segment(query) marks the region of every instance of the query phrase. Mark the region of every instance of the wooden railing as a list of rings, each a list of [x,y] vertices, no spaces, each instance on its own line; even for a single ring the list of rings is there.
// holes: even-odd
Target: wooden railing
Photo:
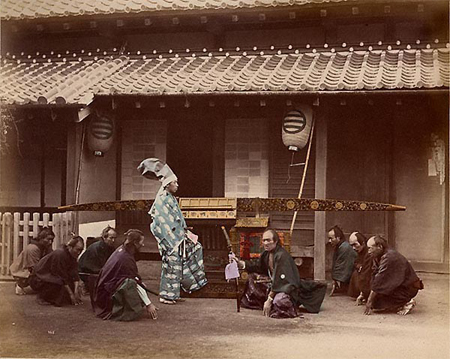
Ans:
[[[42,227],[50,227],[55,234],[55,238],[53,242],[53,249],[56,249],[69,240],[72,232],[74,232],[74,222],[72,212],[56,213],[51,214],[47,213],[31,213],[8,212],[4,213],[0,213],[0,250],[1,254],[0,261],[0,277],[10,277],[10,272],[9,268],[13,261],[29,243],[32,238],[36,237]]]

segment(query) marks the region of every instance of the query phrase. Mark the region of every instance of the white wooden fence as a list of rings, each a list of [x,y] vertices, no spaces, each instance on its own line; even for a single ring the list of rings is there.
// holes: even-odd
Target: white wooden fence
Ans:
[[[39,231],[43,227],[50,227],[55,234],[55,238],[53,242],[53,249],[57,248],[68,241],[71,237],[71,233],[75,232],[73,216],[73,212],[57,213],[52,214],[46,213],[21,213],[16,212],[13,214],[9,212],[3,213],[0,212],[0,249],[1,253],[0,266],[0,277],[6,277],[10,276],[10,272],[9,268],[13,261],[30,242],[32,238],[36,237]]]

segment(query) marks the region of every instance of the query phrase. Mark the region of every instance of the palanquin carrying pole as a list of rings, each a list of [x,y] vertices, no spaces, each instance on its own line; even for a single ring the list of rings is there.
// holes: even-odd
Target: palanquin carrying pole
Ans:
[[[405,211],[406,207],[398,205],[364,201],[350,200],[320,199],[276,198],[179,198],[180,207],[182,211],[195,212],[194,217],[187,216],[190,218],[202,218],[204,214],[200,209],[219,209],[216,212],[218,218],[236,218],[241,213],[255,212],[288,211]],[[69,205],[58,207],[60,210],[73,211],[145,211],[149,209],[153,203],[153,200],[126,200],[122,201],[99,202]]]

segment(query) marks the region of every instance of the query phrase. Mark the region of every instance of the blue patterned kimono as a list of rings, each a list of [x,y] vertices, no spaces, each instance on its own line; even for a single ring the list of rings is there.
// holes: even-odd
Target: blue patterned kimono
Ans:
[[[189,293],[199,289],[207,284],[207,280],[204,272],[202,246],[199,242],[195,243],[186,237],[186,223],[175,197],[164,189],[161,189],[156,196],[155,201],[149,212],[153,220],[150,226],[151,231],[158,243],[159,252],[162,258],[162,266],[160,288],[160,297],[169,300],[177,300],[180,296],[180,288]]]

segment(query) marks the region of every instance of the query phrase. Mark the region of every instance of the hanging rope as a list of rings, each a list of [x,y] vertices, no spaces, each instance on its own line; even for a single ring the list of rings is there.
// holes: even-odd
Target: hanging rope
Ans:
[[[308,147],[305,164],[300,188],[298,196],[299,200],[302,196],[303,190],[306,177],[307,170],[309,161],[312,144],[313,140],[315,123],[315,118],[313,114],[313,118],[311,132]],[[298,211],[295,211],[293,217],[291,224],[290,230],[290,234],[292,238],[292,236],[296,219],[297,217]]]

